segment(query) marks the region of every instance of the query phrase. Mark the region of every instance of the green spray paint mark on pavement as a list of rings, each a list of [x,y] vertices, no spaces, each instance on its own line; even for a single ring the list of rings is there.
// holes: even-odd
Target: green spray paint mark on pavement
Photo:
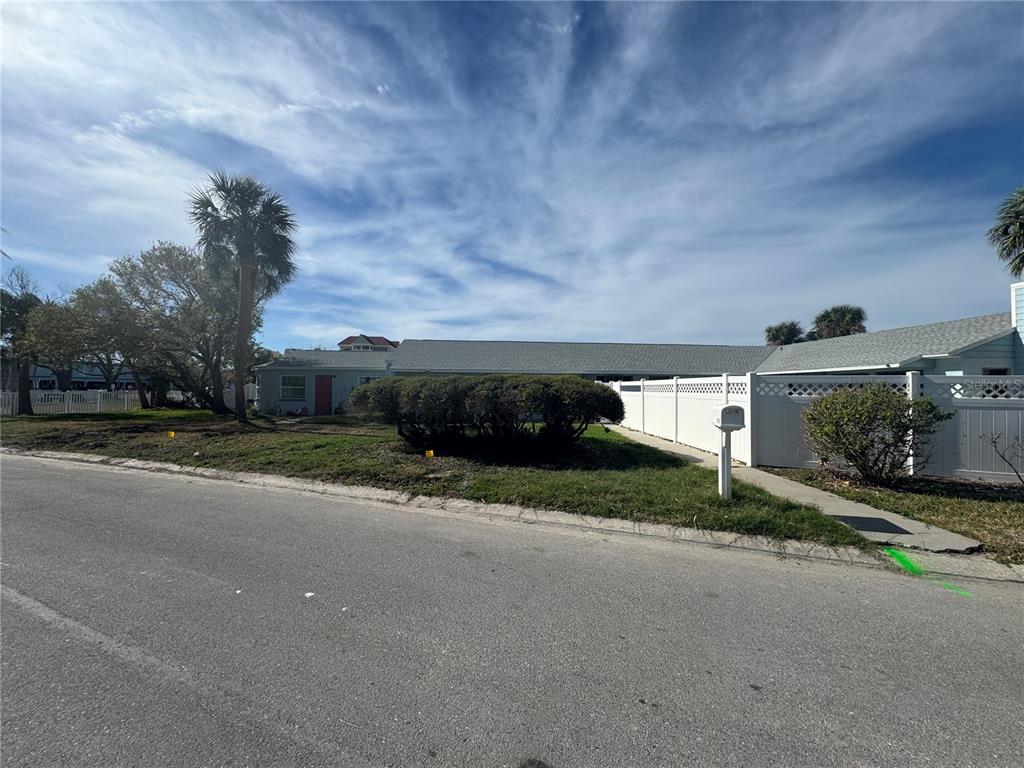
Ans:
[[[938,581],[932,577],[926,576],[925,569],[904,552],[894,547],[883,548],[883,552],[889,556],[898,566],[908,573],[914,576],[921,576],[931,580]],[[972,597],[970,592],[953,584],[946,582],[937,582],[941,587],[958,595],[966,597]]]
[[[966,597],[970,597],[972,596],[970,592],[953,584],[942,582],[941,586],[949,591],[953,592],[956,594]]]
[[[898,549],[893,547],[887,547],[882,550],[900,567],[912,575],[918,576],[924,574],[924,569],[905,553]]]

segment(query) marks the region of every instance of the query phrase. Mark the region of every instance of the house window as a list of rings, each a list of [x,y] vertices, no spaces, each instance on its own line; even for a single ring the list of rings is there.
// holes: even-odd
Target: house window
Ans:
[[[982,368],[982,375],[1009,375],[1009,369],[1005,367],[999,368],[992,367],[990,368]]]
[[[281,377],[280,399],[285,400],[302,400],[306,399],[306,377],[302,375],[286,375]]]

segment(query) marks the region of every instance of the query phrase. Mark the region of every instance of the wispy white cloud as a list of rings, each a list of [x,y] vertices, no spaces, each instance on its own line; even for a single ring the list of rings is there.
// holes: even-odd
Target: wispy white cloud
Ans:
[[[546,338],[750,343],[771,320],[808,316],[829,302],[861,302],[878,327],[1001,310],[1006,279],[983,241],[983,230],[1010,174],[989,155],[957,168],[929,170],[932,155],[901,157],[940,132],[993,119],[1024,130],[1024,114],[1005,105],[1023,54],[1011,38],[1023,20],[1020,6],[907,5],[830,6],[552,5],[452,7],[409,5],[96,5],[3,7],[3,200],[5,227],[16,236],[4,245],[63,280],[103,268],[95,255],[138,250],[157,238],[189,239],[184,197],[215,166],[259,175],[287,196],[301,221],[300,278],[270,306],[264,335],[274,345],[331,344],[350,331],[380,332],[393,337]]]

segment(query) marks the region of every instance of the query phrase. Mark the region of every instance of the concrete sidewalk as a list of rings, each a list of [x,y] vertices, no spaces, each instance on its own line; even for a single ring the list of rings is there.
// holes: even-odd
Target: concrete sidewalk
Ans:
[[[751,467],[734,464],[733,473],[735,478],[759,487],[775,495],[816,507],[826,514],[853,528],[866,538],[877,543],[892,544],[934,552],[969,553],[981,548],[980,542],[891,512],[877,509],[798,482]],[[675,454],[691,461],[717,470],[717,456],[692,448],[611,424],[611,429],[639,443]]]

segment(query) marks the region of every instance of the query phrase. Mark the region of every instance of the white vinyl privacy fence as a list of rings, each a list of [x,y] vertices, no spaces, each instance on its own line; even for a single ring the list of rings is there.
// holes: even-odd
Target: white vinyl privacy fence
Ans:
[[[913,373],[902,375],[801,376],[753,375],[614,382],[609,385],[620,393],[626,410],[623,426],[716,454],[722,438],[714,423],[718,407],[727,402],[744,407],[747,427],[732,434],[733,457],[751,466],[816,467],[817,461],[804,442],[802,415],[810,400],[843,388],[855,388],[882,383],[913,397],[929,396],[941,408],[955,414],[931,440],[932,457],[927,466],[913,467],[914,472],[948,477],[957,476],[996,481],[1016,482],[1016,477],[990,442],[994,435],[1019,472],[1024,470],[1024,377],[1002,376],[929,376]]]
[[[80,413],[125,412],[140,408],[138,393],[134,391],[116,391],[112,392],[99,390],[69,391],[64,392],[58,391],[30,390],[33,413],[38,415]],[[13,415],[17,412],[18,392],[0,391],[0,415]]]

